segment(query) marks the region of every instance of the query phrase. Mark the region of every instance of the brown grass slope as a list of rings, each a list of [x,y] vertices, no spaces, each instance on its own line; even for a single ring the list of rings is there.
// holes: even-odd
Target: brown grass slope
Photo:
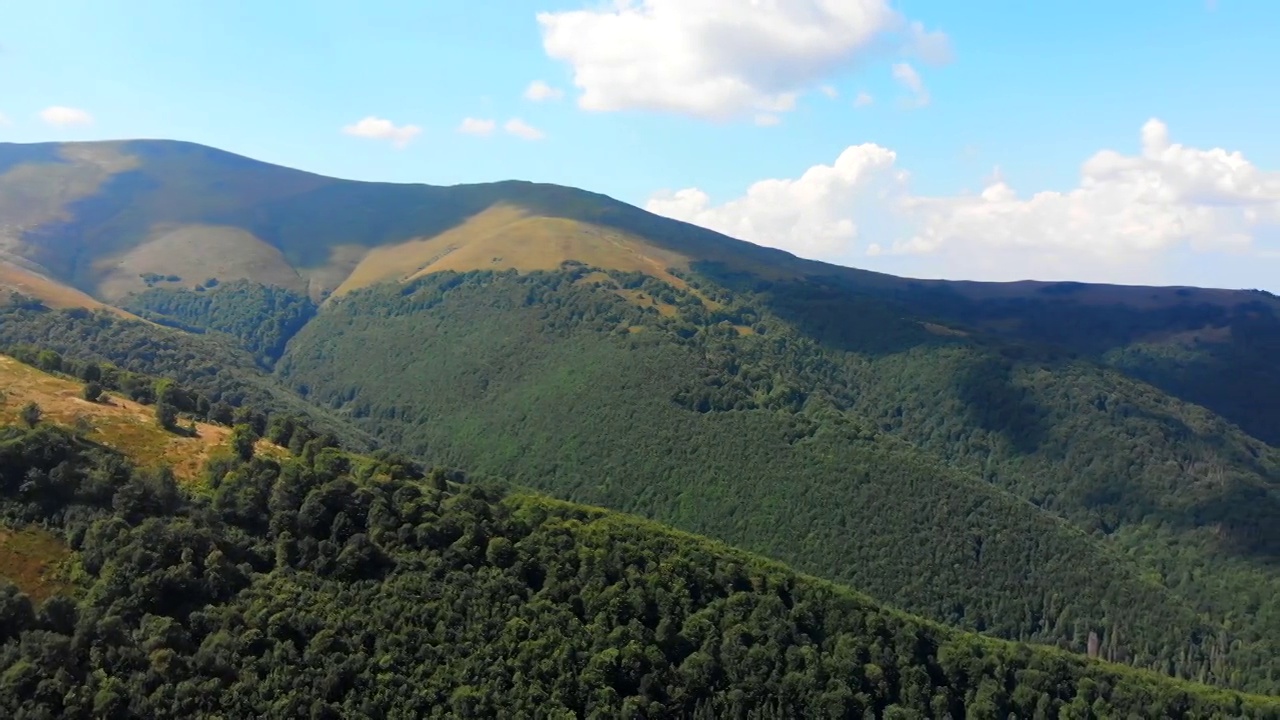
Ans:
[[[80,425],[91,430],[86,434],[89,439],[120,451],[140,467],[170,466],[178,479],[189,482],[197,480],[203,464],[214,452],[226,448],[230,433],[229,428],[196,422],[196,436],[191,437],[166,431],[157,422],[153,408],[107,393],[97,402],[89,402],[81,396],[83,384],[51,375],[6,356],[0,355],[0,388],[5,396],[0,408],[0,424],[17,424],[22,407],[33,402],[40,406],[45,421],[69,427]]]

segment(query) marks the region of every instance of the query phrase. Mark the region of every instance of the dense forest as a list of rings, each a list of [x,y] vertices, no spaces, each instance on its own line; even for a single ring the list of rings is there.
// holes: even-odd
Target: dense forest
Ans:
[[[737,293],[706,283],[683,290],[644,276],[568,265],[562,272],[438,274],[410,284],[369,288],[334,301],[293,340],[276,371],[302,395],[358,420],[367,431],[414,454],[512,477],[560,497],[634,512],[763,553],[941,621],[1006,637],[1052,643],[1081,652],[1091,631],[1100,633],[1108,657],[1185,677],[1266,692],[1280,691],[1277,609],[1265,600],[1277,593],[1277,452],[1212,415],[1086,359],[1031,345],[1011,354],[1009,344],[928,327],[873,299],[842,299],[823,314],[818,298],[808,300],[804,329],[774,311],[780,302]]]
[[[72,590],[38,602],[0,580],[0,708],[12,718],[93,717],[722,717],[941,718],[1280,717],[1277,701],[1189,684],[1058,651],[979,638],[881,608],[861,595],[703,539],[673,532],[641,520],[504,489],[454,471],[421,471],[411,463],[357,456],[312,441],[290,458],[255,456],[252,445],[234,441],[228,453],[211,461],[199,486],[181,488],[165,470],[139,472],[112,451],[67,430],[39,422],[0,430],[0,518],[9,527],[41,526],[62,537],[74,553],[65,570]],[[239,425],[235,435],[252,439],[253,429]]]
[[[289,339],[314,316],[316,308],[309,298],[282,288],[261,285],[243,280],[221,283],[214,279],[209,279],[192,290],[182,289],[151,288],[130,298],[124,306],[146,318],[173,325],[187,331],[201,332],[212,330],[228,334],[238,339],[243,347],[268,366],[278,359]]]

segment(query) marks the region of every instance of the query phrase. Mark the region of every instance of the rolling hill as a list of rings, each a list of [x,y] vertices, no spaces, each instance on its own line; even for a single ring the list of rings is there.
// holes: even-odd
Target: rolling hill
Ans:
[[[1173,718],[1280,717],[1280,701],[1180,681],[1051,649],[990,640],[890,610],[859,594],[720,544],[630,517],[475,481],[460,472],[418,469],[309,444],[295,455],[235,452],[204,463],[204,486],[178,486],[169,474],[141,471],[113,449],[75,431],[41,421],[29,426],[0,425],[0,708],[8,717],[501,717],[887,717],[1156,717]],[[46,576],[52,562],[66,569],[60,582]],[[63,382],[30,369],[37,385]]]
[[[0,145],[0,257],[76,293],[171,328],[21,300],[0,312],[0,343],[53,341],[67,357],[103,357],[211,389],[234,385],[232,396],[304,409],[336,436],[365,437],[423,458],[509,477],[554,496],[635,513],[760,552],[931,619],[986,633],[1084,652],[1092,632],[1104,657],[1177,676],[1259,692],[1280,693],[1280,404],[1280,299],[1259,291],[1105,286],[1070,283],[969,283],[914,280],[811,262],[653,215],[585,190],[518,182],[446,187],[352,182],[316,176],[182,142]]]

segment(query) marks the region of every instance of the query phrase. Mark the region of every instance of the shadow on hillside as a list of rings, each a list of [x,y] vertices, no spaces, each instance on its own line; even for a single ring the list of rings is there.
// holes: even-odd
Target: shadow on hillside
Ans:
[[[958,398],[964,403],[969,422],[989,432],[997,433],[1007,439],[1019,453],[1028,454],[1036,452],[1045,438],[1047,431],[1040,409],[1013,380],[1013,364],[996,356],[987,356],[967,365],[953,380]]]
[[[1280,320],[1268,314],[1260,317],[1235,318],[1232,322],[1230,340],[1218,343],[1198,343],[1183,352],[1162,353],[1158,346],[1124,354],[1111,363],[1114,367],[1181,399],[1204,407],[1235,424],[1254,437],[1273,446],[1280,446],[1280,414],[1277,410],[1277,400],[1280,396],[1280,374],[1274,359],[1280,355]]]
[[[736,292],[755,295],[752,299],[814,341],[828,348],[871,356],[884,356],[904,352],[918,346],[954,342],[956,338],[949,338],[931,333],[898,303],[869,294],[856,292],[835,278],[812,277],[802,280],[769,281],[753,274],[731,271],[720,263],[701,262],[692,264],[694,271]]]
[[[1280,564],[1280,497],[1261,486],[1234,482],[1217,495],[1196,504],[1186,519],[1199,527],[1208,526],[1215,529],[1220,547],[1227,552],[1272,564]]]

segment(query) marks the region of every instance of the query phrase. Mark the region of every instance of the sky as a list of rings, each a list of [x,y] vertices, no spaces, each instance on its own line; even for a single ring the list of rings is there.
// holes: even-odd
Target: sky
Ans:
[[[314,172],[352,179],[449,184],[519,178],[581,187],[740,238],[818,260],[911,276],[991,280],[1037,279],[1258,288],[1280,292],[1280,131],[1280,2],[1265,0],[507,0],[501,2],[350,0],[48,0],[6,4],[0,24],[0,143],[149,137],[187,140]]]

